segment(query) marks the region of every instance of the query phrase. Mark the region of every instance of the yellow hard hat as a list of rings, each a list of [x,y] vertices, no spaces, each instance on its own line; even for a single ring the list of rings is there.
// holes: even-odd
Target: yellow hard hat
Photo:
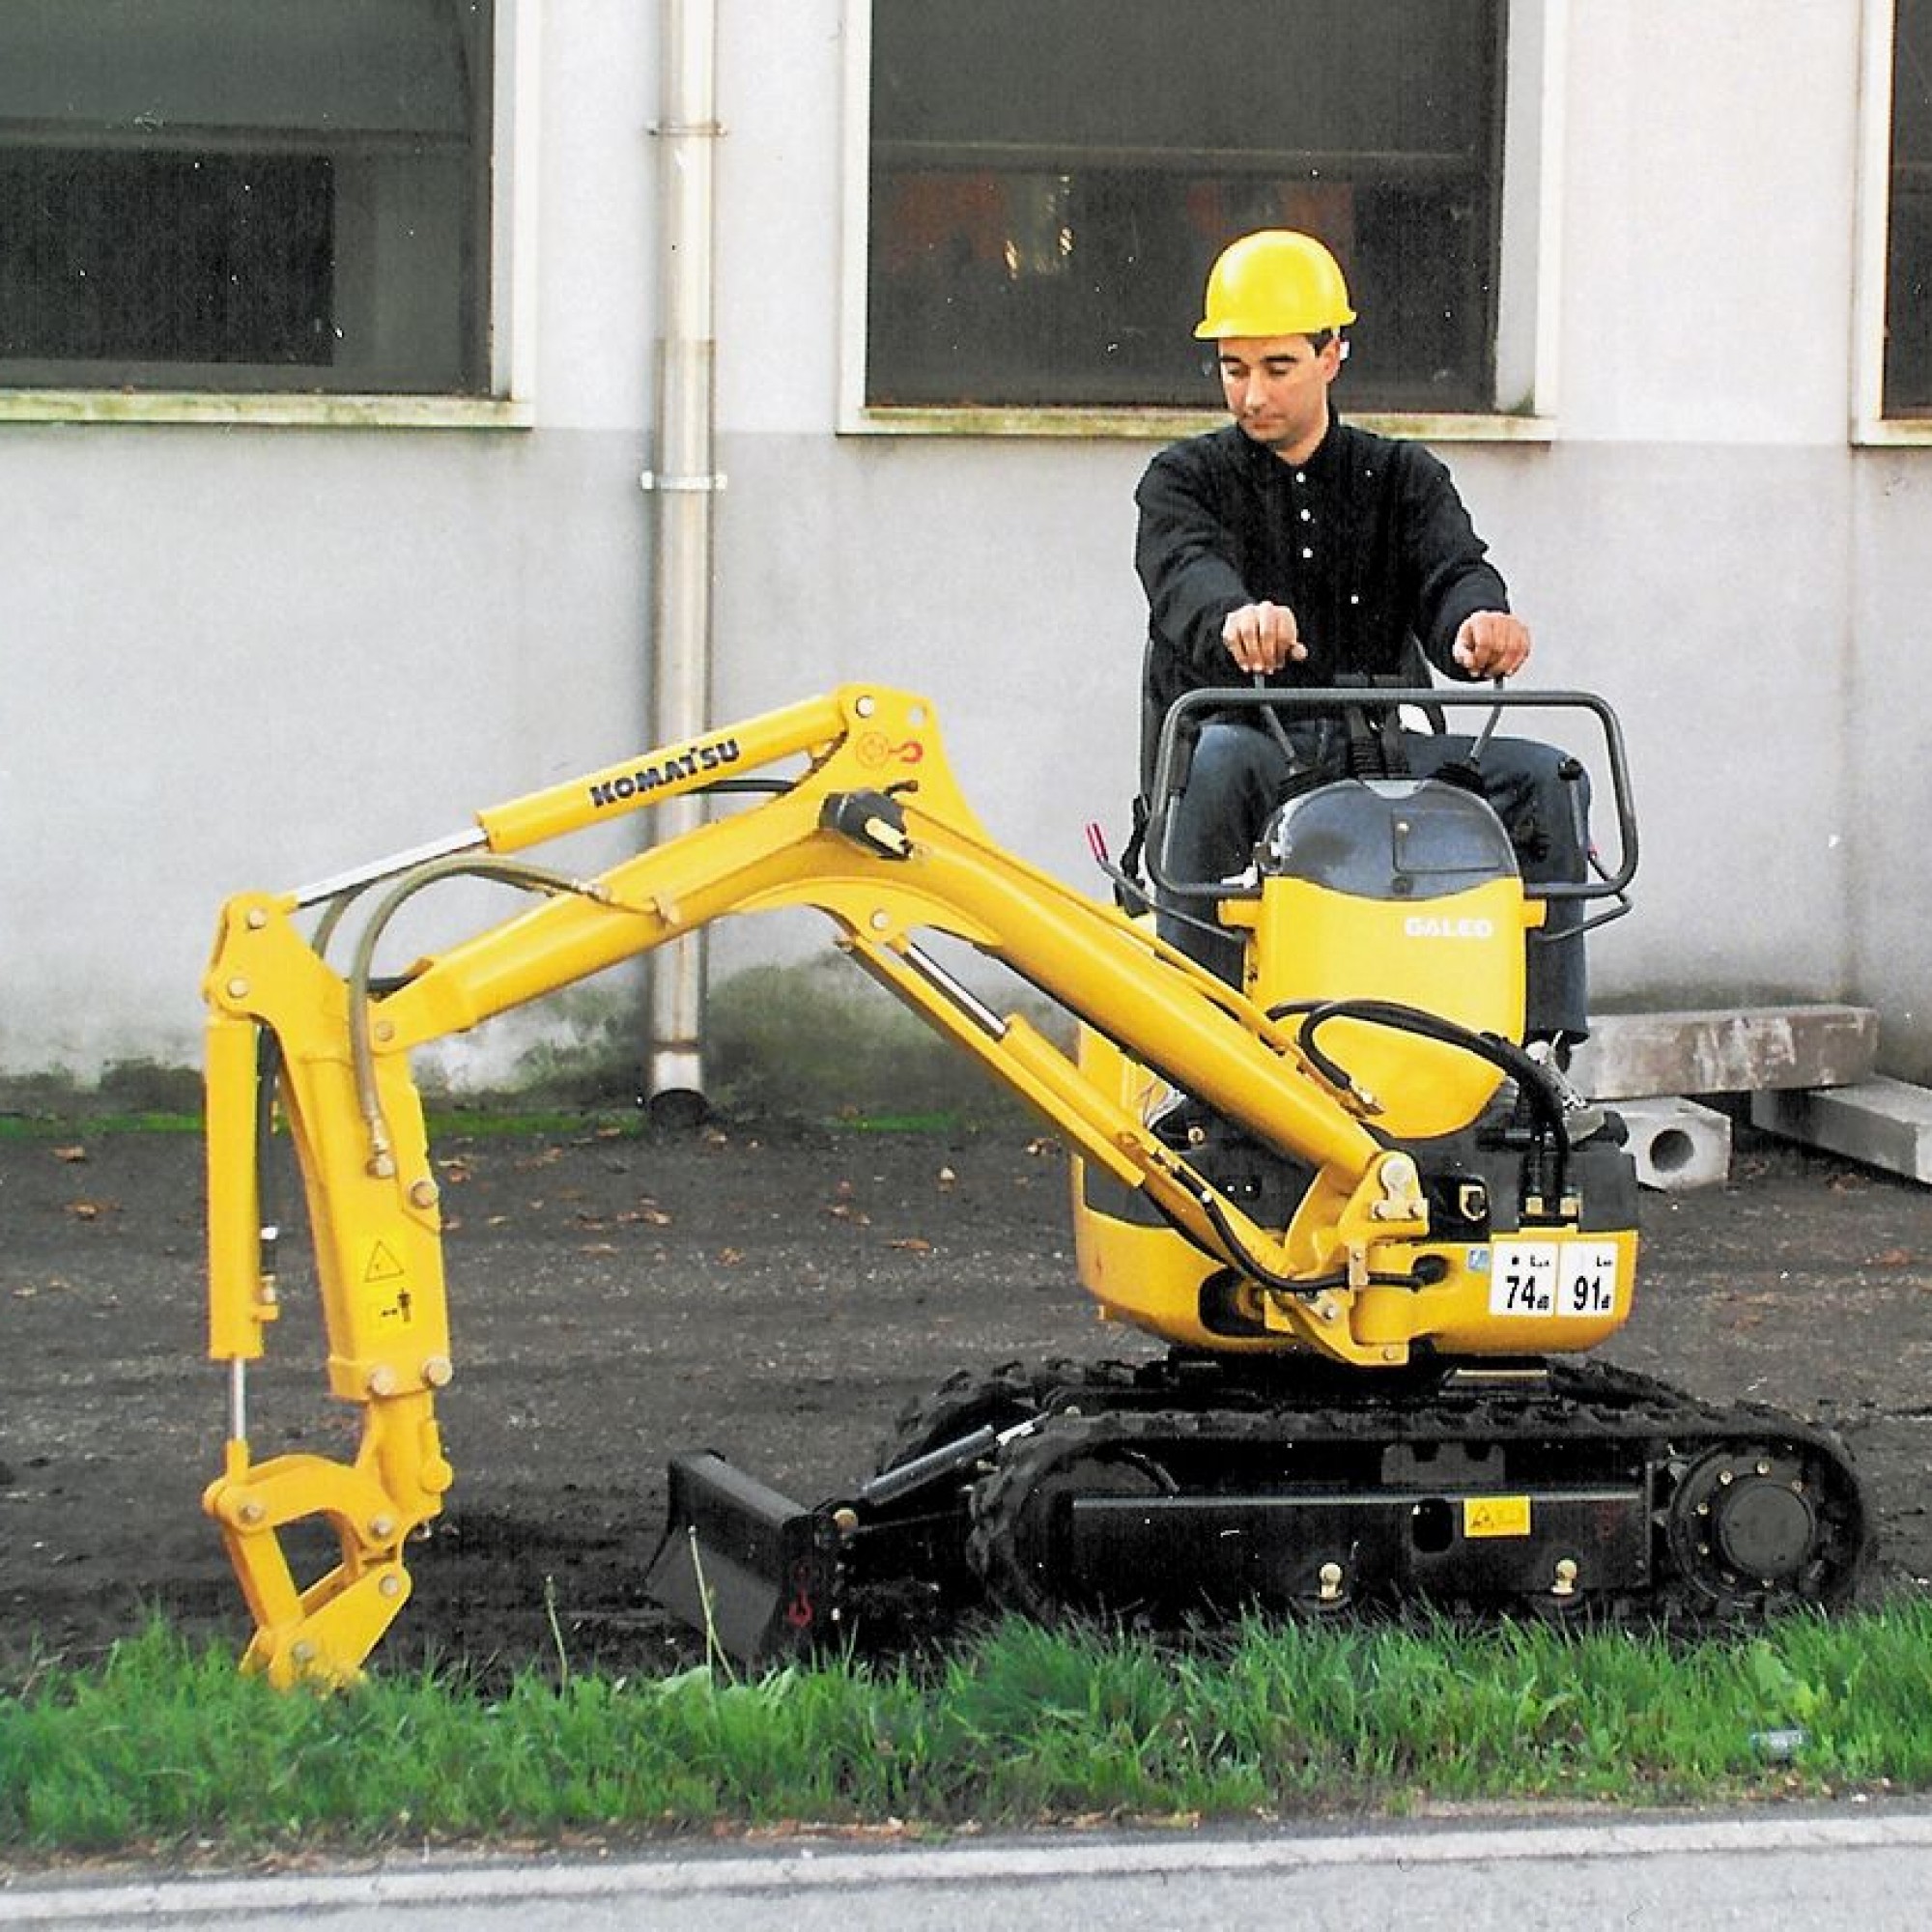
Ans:
[[[1253,338],[1313,334],[1342,327],[1356,320],[1341,269],[1328,249],[1313,237],[1293,230],[1273,229],[1254,232],[1229,244],[1216,260],[1208,279],[1204,318],[1193,333],[1200,339]]]

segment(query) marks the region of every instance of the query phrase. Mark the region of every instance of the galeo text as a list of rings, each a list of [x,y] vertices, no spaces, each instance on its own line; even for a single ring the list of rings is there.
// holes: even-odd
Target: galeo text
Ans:
[[[1404,930],[1406,937],[1456,940],[1485,940],[1494,936],[1493,921],[1486,918],[1449,918],[1416,915],[1405,920]]]

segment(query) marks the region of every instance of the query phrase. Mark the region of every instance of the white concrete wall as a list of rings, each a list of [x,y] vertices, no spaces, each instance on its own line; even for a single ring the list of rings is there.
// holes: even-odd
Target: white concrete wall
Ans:
[[[461,826],[476,808],[636,750],[647,735],[650,448],[656,8],[578,0],[549,8],[543,49],[537,427],[518,433],[0,425],[0,486],[11,508],[0,593],[0,1078],[197,1054],[198,977],[216,904],[239,887],[291,884]],[[1605,996],[1724,1002],[1773,994],[1869,1000],[1884,1013],[1889,1070],[1932,1074],[1932,1024],[1918,964],[1932,889],[1918,838],[1928,802],[1912,673],[1926,618],[1932,451],[1855,451],[1847,441],[1860,10],[1832,0],[1571,0],[1561,162],[1560,434],[1550,446],[1460,445],[1447,453],[1539,639],[1539,682],[1602,688],[1625,718],[1645,832],[1635,915],[1603,934],[1593,953]],[[995,836],[1069,878],[1087,873],[1081,822],[1121,823],[1131,777],[1141,608],[1130,566],[1131,491],[1151,444],[835,436],[843,140],[838,0],[722,10],[718,407],[726,492],[719,503],[716,715],[735,718],[855,676],[892,680],[935,697],[961,778]],[[717,937],[716,970],[817,944],[816,928],[745,925]],[[504,1033],[450,1059],[455,1073],[494,1076],[532,1032]]]

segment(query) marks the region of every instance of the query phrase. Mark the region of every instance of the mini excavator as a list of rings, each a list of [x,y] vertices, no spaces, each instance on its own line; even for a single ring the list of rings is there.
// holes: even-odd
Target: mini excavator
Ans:
[[[646,1572],[652,1597],[735,1658],[764,1660],[861,1634],[873,1605],[980,1603],[1041,1619],[1321,1614],[1420,1601],[1482,1613],[1729,1620],[1845,1602],[1870,1557],[1865,1499],[1845,1450],[1827,1431],[1764,1406],[1713,1404],[1587,1357],[1631,1316],[1637,1252],[1635,1172],[1614,1114],[1581,1111],[1522,1042],[1524,958],[1557,895],[1603,900],[1584,928],[1622,910],[1636,847],[1617,720],[1587,694],[1418,689],[1195,692],[1170,712],[1154,761],[1145,848],[1152,893],[1243,934],[1244,984],[1226,985],[1156,935],[1140,877],[1102,859],[1115,890],[1093,898],[999,848],[979,825],[948,765],[931,703],[890,688],[854,685],[487,810],[458,835],[295,892],[242,895],[224,905],[206,982],[211,1353],[230,1375],[225,1466],[205,1493],[255,1623],[244,1663],[277,1683],[353,1678],[410,1595],[404,1549],[452,1484],[434,1410],[453,1374],[439,1208],[412,1051],[736,913],[816,906],[855,963],[1037,1111],[1069,1149],[1078,1273],[1100,1310],[1167,1345],[1143,1363],[1042,1364],[958,1375],[906,1413],[876,1469],[838,1495],[800,1505],[707,1452],[672,1459],[668,1527]],[[1393,767],[1325,773],[1283,803],[1237,879],[1174,879],[1165,836],[1200,714],[1253,705],[1392,719],[1476,701],[1493,707],[1467,769],[1418,781]],[[1532,889],[1481,782],[1480,752],[1497,716],[1527,703],[1594,723],[1613,789],[1620,851],[1580,882]],[[280,1311],[267,1156],[278,1115],[292,1142],[313,1231],[331,1394],[361,1413],[355,1461],[250,1451],[246,1379]],[[374,970],[381,936],[406,901],[460,876],[530,892],[538,902],[388,979]],[[584,880],[515,855],[692,792],[719,802],[710,819]],[[934,951],[935,940],[998,961],[1070,1017],[1067,1040],[989,1002]],[[298,1580],[285,1536],[316,1522],[333,1532],[338,1561]],[[343,926],[355,927],[345,969],[325,956]]]

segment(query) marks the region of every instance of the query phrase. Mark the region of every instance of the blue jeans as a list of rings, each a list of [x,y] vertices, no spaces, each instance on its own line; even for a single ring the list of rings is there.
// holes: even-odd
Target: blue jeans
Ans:
[[[1299,723],[1288,731],[1299,764],[1272,733],[1244,723],[1208,723],[1200,730],[1186,787],[1172,805],[1163,869],[1171,879],[1185,883],[1216,881],[1241,873],[1252,863],[1253,847],[1292,776],[1340,743],[1332,725]],[[1588,823],[1589,776],[1561,777],[1568,754],[1537,741],[1495,737],[1483,748],[1481,767],[1486,792],[1511,833],[1532,822],[1541,833],[1543,850],[1521,862],[1525,886],[1582,881],[1587,860],[1577,828]],[[1526,941],[1526,1036],[1562,1035],[1580,1039],[1589,1030],[1581,899],[1549,899],[1544,927]],[[1242,943],[1236,934],[1208,930],[1164,911],[1156,919],[1160,936],[1233,985],[1240,984]],[[1425,779],[1469,751],[1474,740],[1464,735],[1403,731],[1402,744],[1413,776]],[[1193,898],[1184,907],[1196,920],[1212,921],[1211,901]]]

